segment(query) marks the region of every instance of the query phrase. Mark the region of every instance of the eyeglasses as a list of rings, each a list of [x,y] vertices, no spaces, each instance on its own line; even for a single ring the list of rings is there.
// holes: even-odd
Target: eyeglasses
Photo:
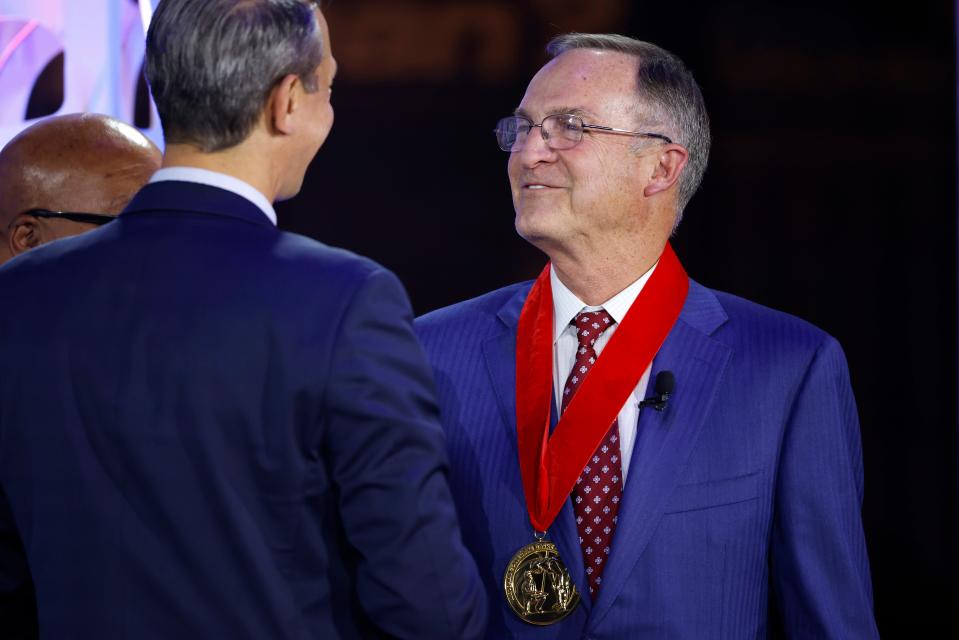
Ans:
[[[556,150],[563,150],[572,148],[582,141],[584,130],[659,139],[671,145],[672,140],[665,135],[654,133],[632,131],[597,125],[585,124],[579,116],[568,114],[556,114],[545,117],[539,125],[522,116],[510,116],[499,120],[494,131],[500,148],[510,153],[520,151],[525,147],[530,131],[535,127],[540,127],[542,136],[549,148]]]
[[[25,211],[20,215],[28,215],[39,218],[60,218],[78,222],[101,226],[115,220],[117,216],[95,213],[54,211],[38,208]]]

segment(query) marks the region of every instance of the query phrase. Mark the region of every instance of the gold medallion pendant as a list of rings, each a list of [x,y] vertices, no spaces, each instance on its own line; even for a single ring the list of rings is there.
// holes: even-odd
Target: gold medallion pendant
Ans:
[[[535,625],[550,625],[560,621],[572,612],[579,605],[580,595],[559,555],[557,548],[551,541],[539,540],[520,549],[514,556],[507,567],[504,577],[504,588],[507,601],[512,609],[523,621]]]

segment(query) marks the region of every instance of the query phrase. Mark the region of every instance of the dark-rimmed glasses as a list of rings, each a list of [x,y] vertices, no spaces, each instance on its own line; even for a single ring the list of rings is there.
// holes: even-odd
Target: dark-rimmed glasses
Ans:
[[[584,130],[659,139],[668,144],[673,143],[670,138],[662,134],[624,130],[600,125],[585,124],[581,117],[571,114],[554,114],[544,118],[539,125],[525,117],[515,115],[500,119],[494,131],[500,148],[504,151],[512,153],[523,150],[532,128],[539,127],[543,138],[549,148],[556,150],[565,150],[574,147],[582,140]]]
[[[116,216],[98,213],[76,212],[53,211],[40,208],[35,208],[23,212],[21,215],[28,215],[39,218],[60,218],[82,223],[92,224],[97,226],[101,226],[115,220]]]

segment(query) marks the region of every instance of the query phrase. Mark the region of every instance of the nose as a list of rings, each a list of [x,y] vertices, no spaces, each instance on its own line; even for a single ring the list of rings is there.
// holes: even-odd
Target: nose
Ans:
[[[556,151],[550,147],[547,141],[548,134],[541,124],[534,124],[527,135],[524,143],[521,149],[515,152],[525,169],[526,168],[531,168],[542,162],[551,162],[555,160],[556,156]],[[539,132],[534,132],[532,128],[539,128]]]

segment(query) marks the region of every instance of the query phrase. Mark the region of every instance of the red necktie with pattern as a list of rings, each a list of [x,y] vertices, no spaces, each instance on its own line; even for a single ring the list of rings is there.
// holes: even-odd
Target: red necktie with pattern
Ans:
[[[602,574],[610,556],[611,542],[618,519],[618,510],[622,494],[622,480],[618,420],[614,420],[604,439],[586,465],[572,492],[578,532],[591,596],[595,599],[602,582]],[[595,341],[615,322],[605,310],[580,312],[574,320],[579,344],[575,362],[564,388],[561,411],[565,411],[571,399],[596,360]]]

